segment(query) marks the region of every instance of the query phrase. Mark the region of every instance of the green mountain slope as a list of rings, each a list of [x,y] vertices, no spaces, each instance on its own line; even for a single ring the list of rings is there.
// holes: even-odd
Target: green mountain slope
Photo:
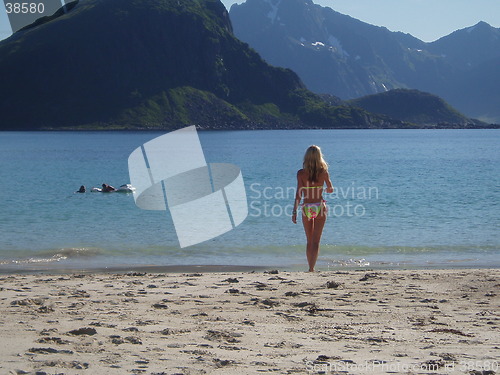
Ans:
[[[267,128],[300,127],[357,128],[404,127],[409,125],[359,109],[329,105],[318,96],[306,90],[297,75],[290,70],[272,67],[263,61],[257,53],[234,37],[226,9],[219,0],[81,0],[71,11],[41,20],[0,43],[0,129],[94,128],[115,129],[175,129],[191,123],[206,128]]]
[[[348,103],[374,113],[383,114],[394,118],[424,126],[459,127],[466,127],[487,126],[477,120],[470,119],[458,112],[442,99],[434,95],[416,90],[396,89],[383,93],[371,95],[348,101]]]

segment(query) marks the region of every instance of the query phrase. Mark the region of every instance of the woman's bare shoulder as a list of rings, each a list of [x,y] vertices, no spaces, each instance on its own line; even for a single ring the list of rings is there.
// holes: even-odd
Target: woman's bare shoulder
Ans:
[[[320,173],[319,178],[322,179],[329,179],[329,175],[328,170],[324,170]]]
[[[307,172],[303,169],[301,169],[297,171],[297,176],[304,176],[306,173]]]

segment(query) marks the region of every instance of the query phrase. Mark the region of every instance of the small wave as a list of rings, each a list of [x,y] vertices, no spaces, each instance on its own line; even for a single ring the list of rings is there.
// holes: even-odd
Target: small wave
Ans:
[[[67,259],[67,257],[61,256],[54,256],[50,258],[36,258],[18,259],[7,262],[1,263],[4,264],[30,264],[43,263],[47,263],[58,262]]]
[[[331,268],[344,267],[365,267],[370,266],[370,262],[363,258],[359,259],[355,259],[351,258],[349,259],[344,260],[346,259],[331,260],[327,262],[327,266],[328,268],[333,267]]]
[[[89,258],[97,256],[103,253],[102,249],[94,248],[88,248],[84,247],[78,248],[70,248],[52,249],[34,252],[25,252],[24,254],[12,253],[10,259],[3,259],[0,261],[0,265],[19,264],[38,264],[60,262],[68,259],[81,258]]]
[[[470,253],[474,254],[481,253],[496,253],[500,252],[500,248],[497,246],[471,245],[448,245],[426,246],[371,246],[349,245],[330,245],[326,244],[321,246],[322,252],[330,254],[359,255],[394,254],[418,255],[434,253],[440,253],[444,254],[449,253]]]
[[[66,248],[55,250],[55,254],[51,255],[54,257],[79,258],[84,257],[92,257],[97,256],[103,254],[103,250],[98,248],[88,248],[86,247],[78,248]]]

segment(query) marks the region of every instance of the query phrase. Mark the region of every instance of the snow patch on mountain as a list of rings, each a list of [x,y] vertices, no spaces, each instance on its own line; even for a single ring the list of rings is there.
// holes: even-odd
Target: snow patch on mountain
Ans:
[[[271,10],[267,15],[267,16],[271,21],[274,25],[274,23],[277,17],[278,8],[281,2],[281,0],[276,1],[278,2],[271,0],[265,0],[265,2],[269,4],[271,6]]]
[[[343,49],[341,42],[335,37],[331,35],[330,35],[328,39],[328,43],[333,47],[334,47],[339,54],[345,57],[349,57],[349,53]]]
[[[323,47],[326,45],[323,43],[318,41],[318,42],[311,43],[312,46],[315,47]]]

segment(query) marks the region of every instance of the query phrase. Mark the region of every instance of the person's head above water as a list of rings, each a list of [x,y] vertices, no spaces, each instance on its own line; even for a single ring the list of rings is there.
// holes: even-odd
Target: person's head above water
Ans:
[[[324,171],[328,171],[328,164],[324,159],[320,147],[315,145],[311,145],[306,151],[305,156],[304,154],[303,168],[308,174],[309,178],[308,179],[312,182],[317,181],[319,174]]]

